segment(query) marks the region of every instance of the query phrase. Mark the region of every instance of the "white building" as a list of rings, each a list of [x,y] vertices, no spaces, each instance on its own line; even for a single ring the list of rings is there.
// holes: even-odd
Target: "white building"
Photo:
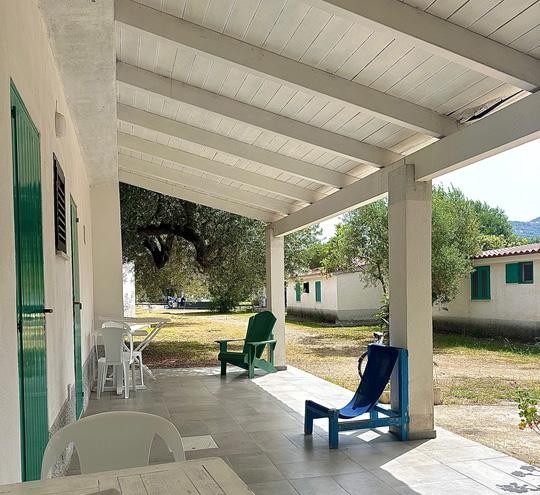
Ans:
[[[333,0],[289,0],[285,11],[273,2],[213,2],[172,0],[167,2],[120,0],[1,0],[0,5],[0,435],[0,483],[38,478],[42,455],[51,432],[72,421],[84,410],[92,377],[91,333],[102,317],[121,317],[123,306],[119,181],[266,222],[267,306],[275,313],[276,365],[286,366],[284,283],[284,236],[389,194],[389,288],[394,295],[391,319],[392,343],[409,350],[409,438],[433,438],[431,276],[431,179],[540,137],[540,62],[529,37],[531,14],[471,0],[467,8],[490,20],[485,28],[469,29],[469,18],[446,21],[456,2],[441,0],[429,14],[404,2],[340,2]],[[491,27],[504,26],[503,36],[491,36]]]
[[[540,269],[540,244],[525,245],[486,251],[473,258],[474,271],[462,280],[460,293],[449,305],[433,307],[434,329],[442,331],[457,332],[472,335],[494,336],[499,335],[529,339],[540,338],[540,284],[535,280],[536,270]],[[382,291],[379,287],[366,286],[358,272],[340,272],[325,276],[317,269],[287,281],[287,313],[292,315],[326,321],[369,321],[381,305]]]
[[[368,322],[373,321],[373,316],[380,308],[383,294],[381,288],[376,286],[367,286],[361,277],[360,271],[352,272],[338,272],[327,275],[322,275],[320,270],[316,269],[289,280],[287,286],[287,314],[296,316],[331,322],[338,321],[345,321]]]
[[[476,270],[463,280],[460,292],[456,299],[449,304],[446,310],[434,307],[434,325],[436,329],[490,336],[496,335],[515,336],[530,339],[540,336],[540,284],[537,279],[540,268],[540,244],[526,245],[486,251],[477,256],[473,263]]]

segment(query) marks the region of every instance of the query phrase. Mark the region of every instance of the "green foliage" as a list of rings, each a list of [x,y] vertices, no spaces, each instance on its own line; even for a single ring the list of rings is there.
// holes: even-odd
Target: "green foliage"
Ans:
[[[497,207],[493,207],[484,202],[469,200],[470,204],[474,210],[479,224],[480,234],[484,235],[501,237],[505,239],[510,239],[515,236],[511,225],[507,216],[501,208]]]
[[[265,223],[127,185],[122,184],[120,190],[121,202],[123,254],[125,261],[135,261],[138,298],[161,299],[168,293],[185,293],[189,299],[210,295],[215,308],[227,312],[240,302],[260,296],[265,283]],[[285,242],[285,261],[287,274],[305,270],[312,264],[315,251],[308,253],[308,248],[319,243],[320,228],[314,226],[287,236]]]
[[[343,223],[337,226],[335,235],[328,242],[328,256],[323,260],[322,267],[324,272],[347,271],[362,268],[360,274],[366,285],[376,285],[380,284],[385,294],[387,293],[388,267],[388,217],[387,204],[384,199],[367,205],[351,212],[346,213],[343,218]]]
[[[518,412],[520,418],[520,422],[518,426],[520,430],[530,429],[540,436],[540,412],[538,406],[538,399],[532,397],[529,391],[522,390],[517,393]]]
[[[388,294],[384,294],[381,301],[381,305],[378,311],[373,315],[375,319],[379,322],[379,325],[383,331],[389,331],[390,323],[389,325],[390,319],[390,299]]]
[[[432,270],[433,303],[447,303],[456,296],[462,279],[472,268],[470,258],[479,252],[479,225],[473,205],[456,189],[435,188],[433,189]],[[355,269],[362,266],[360,275],[367,285],[381,285],[384,294],[388,294],[388,210],[386,200],[381,200],[365,206],[345,215],[342,224],[338,226],[335,236],[328,242],[328,255],[323,261],[323,269],[327,272]]]
[[[480,251],[479,239],[479,225],[474,208],[461,191],[453,188],[446,190],[441,187],[433,188],[432,236],[432,303],[448,303],[458,294],[461,282],[464,276],[470,272],[472,268],[471,257]]]
[[[305,269],[308,270],[316,269],[321,267],[325,258],[329,255],[329,245],[323,242],[316,238],[302,253],[303,257],[302,264],[305,265]],[[296,270],[299,271],[304,271],[302,270]]]
[[[182,240],[177,240],[173,246],[169,261],[162,269],[157,268],[150,255],[142,255],[138,257],[135,271],[136,293],[137,302],[161,302],[169,295],[179,295],[184,294],[189,301],[193,301],[208,297],[207,277],[195,265],[193,254],[193,249],[190,244]]]
[[[304,272],[312,268],[318,268],[320,265],[320,258],[326,254],[326,248],[320,239],[322,232],[319,225],[314,225],[293,233],[286,236],[284,243],[286,277],[289,278],[298,273]]]

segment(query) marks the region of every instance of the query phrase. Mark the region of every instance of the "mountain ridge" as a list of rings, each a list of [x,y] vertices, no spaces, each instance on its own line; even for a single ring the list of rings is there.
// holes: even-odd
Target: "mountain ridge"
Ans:
[[[520,221],[510,221],[514,232],[517,236],[527,238],[535,238],[540,237],[540,216],[538,217],[526,222]]]

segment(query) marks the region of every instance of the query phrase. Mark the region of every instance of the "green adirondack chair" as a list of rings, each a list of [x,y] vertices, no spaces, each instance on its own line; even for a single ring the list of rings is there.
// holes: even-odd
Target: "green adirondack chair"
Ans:
[[[272,312],[265,311],[252,316],[249,320],[245,339],[233,339],[219,340],[215,341],[220,347],[218,359],[221,363],[221,375],[226,375],[227,363],[235,365],[248,371],[248,376],[250,379],[254,377],[255,368],[259,368],[271,373],[278,371],[274,366],[274,351],[276,344],[272,332],[276,319]],[[242,352],[233,352],[227,350],[228,342],[243,341],[244,345]],[[261,357],[267,345],[269,349],[269,360],[266,360]]]

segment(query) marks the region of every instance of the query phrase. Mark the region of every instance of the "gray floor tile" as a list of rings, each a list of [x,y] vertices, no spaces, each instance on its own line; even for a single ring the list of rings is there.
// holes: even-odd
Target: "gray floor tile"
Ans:
[[[285,480],[279,481],[271,481],[262,483],[258,483],[250,484],[249,488],[253,491],[254,495],[298,495],[298,493],[293,487],[290,482]]]
[[[294,462],[283,464],[277,464],[278,468],[287,479],[292,479],[312,477],[327,476],[363,471],[362,467],[356,463],[350,460],[336,459],[330,459],[321,461],[317,460],[298,462]]]
[[[373,474],[387,484],[394,487],[402,485],[424,484],[440,482],[451,483],[456,481],[465,480],[466,476],[451,468],[443,464],[433,465],[423,465],[417,466],[401,465],[396,463],[392,465],[374,468],[369,469]]]
[[[349,495],[332,477],[315,477],[313,478],[307,478],[291,480],[291,483],[300,495]]]
[[[368,494],[373,495],[396,495],[397,492],[391,487],[369,472],[361,472],[334,476],[334,478],[340,486],[341,486],[351,495],[364,495]]]
[[[191,436],[206,435],[211,433],[207,425],[204,421],[198,420],[192,420],[186,421],[179,419],[172,415],[171,420],[175,425],[179,431],[182,436]]]
[[[249,485],[256,495],[341,494],[358,495],[427,495],[509,493],[525,493],[536,489],[539,471],[530,466],[440,428],[437,438],[429,441],[399,442],[385,428],[340,434],[340,449],[328,450],[327,422],[317,422],[312,436],[303,435],[304,400],[308,398],[335,405],[346,402],[352,393],[291,366],[286,372],[268,375],[261,373],[253,380],[247,379],[246,373],[231,368],[226,377],[219,376],[219,368],[155,370],[156,381],[148,380],[148,389],[136,391],[128,400],[106,391],[98,401],[93,393],[85,415],[115,410],[133,410],[154,413],[171,419],[184,437],[211,435],[218,448],[187,451],[186,459],[218,456],[224,458]],[[162,439],[155,439],[150,458],[152,463],[171,461],[172,457]],[[79,472],[75,455],[69,473]]]
[[[227,460],[233,469],[247,484],[259,482],[274,481],[283,480],[284,478],[282,474],[270,460],[268,457],[263,454],[257,455],[232,455],[227,457]]]
[[[401,495],[494,495],[495,492],[480,484],[472,480],[463,480],[459,481],[406,486],[397,487],[396,492]]]
[[[449,464],[453,469],[489,488],[496,493],[504,495],[511,493],[525,493],[535,491],[540,491],[540,484],[534,485],[523,478],[506,473],[481,461],[466,461]],[[535,480],[529,480],[534,482]]]

